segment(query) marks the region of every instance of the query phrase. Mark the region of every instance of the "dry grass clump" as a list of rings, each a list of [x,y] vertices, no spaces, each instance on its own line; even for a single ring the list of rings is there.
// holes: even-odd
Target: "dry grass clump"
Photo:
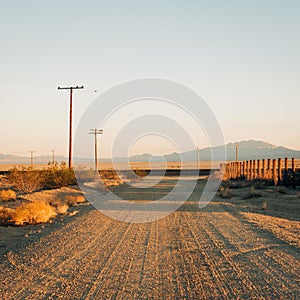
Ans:
[[[287,191],[285,187],[281,186],[280,185],[277,189],[277,192],[281,194],[287,194]]]
[[[140,177],[144,177],[148,175],[148,173],[144,170],[140,170],[138,169],[134,171],[135,174]]]
[[[262,194],[256,191],[255,192],[254,186],[251,186],[250,191],[244,195],[243,195],[242,199],[247,200],[245,199],[257,198],[262,197]]]
[[[1,190],[0,193],[0,201],[8,201],[15,200],[17,196],[15,191],[11,190],[12,189],[9,189],[5,190]]]
[[[267,201],[263,201],[262,206],[261,210],[262,209],[263,210],[267,210],[268,209],[268,205]]]
[[[110,169],[112,170],[101,170],[100,173],[99,173],[102,179],[103,180],[107,179],[111,180],[115,180],[120,179],[117,173],[114,169]]]
[[[51,199],[49,202],[50,205],[55,208],[56,213],[61,214],[66,214],[69,208],[69,205],[68,204],[63,202],[62,200],[58,199]]]
[[[221,187],[219,190],[220,192],[221,197],[227,199],[229,199],[233,197],[233,195],[232,191],[228,188]]]
[[[230,179],[232,180],[226,180],[222,182],[222,187],[226,188],[235,189],[245,188],[250,186],[249,182],[248,181],[236,179],[237,180]]]
[[[12,221],[12,217],[14,212],[14,209],[7,208],[5,207],[1,207],[0,205],[0,224],[4,224],[8,223]]]
[[[85,202],[85,198],[83,196],[79,195],[80,196],[67,195],[65,198],[65,203],[70,206],[75,206],[79,203],[81,203]]]
[[[28,203],[21,205],[15,209],[12,215],[12,221],[17,225],[32,224],[43,223],[47,222],[53,218],[56,217],[57,214],[54,207],[52,207],[49,203],[42,201],[38,201],[36,202]]]
[[[69,205],[65,203],[62,203],[55,208],[57,213],[60,214],[66,214],[69,208]]]
[[[7,208],[3,207],[0,207],[0,223],[8,224],[12,223],[16,225],[33,224],[43,223],[47,222],[56,216],[57,214],[54,208],[47,203],[48,202],[40,201],[39,202],[35,202],[23,204],[14,209]]]

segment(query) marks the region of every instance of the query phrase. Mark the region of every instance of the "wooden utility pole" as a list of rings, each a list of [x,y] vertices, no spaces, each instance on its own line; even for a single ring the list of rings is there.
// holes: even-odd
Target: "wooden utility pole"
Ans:
[[[33,155],[34,151],[30,151],[30,162],[32,168],[33,166]]]
[[[236,144],[235,146],[235,150],[236,154],[235,152],[236,156],[236,163],[238,160],[238,146],[240,145]]]
[[[197,146],[196,150],[196,154],[197,166],[198,172],[200,170],[199,163],[199,149]]]
[[[51,150],[52,154],[52,164],[54,164],[55,163],[54,150]]]
[[[81,86],[82,87],[77,86],[75,87],[58,87],[59,90],[70,90],[70,106],[69,119],[70,117],[69,126],[69,168],[72,168],[72,99],[73,89],[82,89],[85,87]]]
[[[98,167],[98,157],[97,140],[97,134],[103,134],[103,130],[100,130],[96,128],[92,129],[91,128],[89,134],[94,134],[95,146],[94,145],[95,149],[95,154],[94,152],[95,160],[95,170],[97,173]]]

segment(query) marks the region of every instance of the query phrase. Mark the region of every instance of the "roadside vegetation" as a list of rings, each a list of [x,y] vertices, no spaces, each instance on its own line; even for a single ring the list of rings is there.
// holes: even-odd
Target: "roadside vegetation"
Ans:
[[[38,170],[31,167],[16,167],[10,170],[5,179],[6,184],[10,188],[2,186],[0,190],[0,224],[9,225],[18,225],[35,224],[48,222],[59,215],[67,215],[69,208],[85,202],[85,198],[81,192],[75,189],[76,193],[64,190],[77,185],[77,180],[73,169],[69,169],[65,163],[60,164],[51,164],[46,169]],[[137,174],[133,172],[123,172],[119,174],[114,170],[103,170],[98,173],[107,188],[123,184],[125,180],[137,180],[141,176],[145,176],[145,174]],[[93,181],[95,174],[93,170],[85,170],[77,177],[85,182]],[[53,189],[54,193],[50,193]]]

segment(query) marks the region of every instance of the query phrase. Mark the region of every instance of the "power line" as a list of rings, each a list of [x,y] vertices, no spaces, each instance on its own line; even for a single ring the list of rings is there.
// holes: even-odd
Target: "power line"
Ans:
[[[75,87],[58,87],[59,90],[70,90],[70,106],[69,119],[70,117],[69,124],[69,168],[72,168],[72,99],[73,89],[82,89],[85,87],[81,86],[82,87],[77,86]]]

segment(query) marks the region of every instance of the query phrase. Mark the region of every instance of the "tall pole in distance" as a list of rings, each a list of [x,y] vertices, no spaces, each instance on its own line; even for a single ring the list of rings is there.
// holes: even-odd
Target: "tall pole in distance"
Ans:
[[[58,87],[59,90],[70,90],[70,106],[69,119],[70,117],[69,124],[69,168],[72,168],[72,99],[73,89],[82,89],[85,87],[81,86],[82,87],[77,86],[75,87]]]
[[[236,158],[236,163],[238,160],[238,146],[239,148],[238,142],[235,146]]]
[[[197,164],[197,168],[199,172],[199,149],[197,146],[196,151]]]
[[[55,162],[54,154],[54,150],[51,150],[52,154],[52,164],[56,163]]]
[[[34,151],[30,151],[30,162],[32,168],[33,166],[33,155]]]
[[[97,173],[98,169],[98,157],[97,140],[97,134],[103,134],[103,130],[100,129],[100,130],[96,128],[92,129],[91,128],[89,134],[94,134],[95,150],[94,148],[95,154],[94,152],[95,160],[95,170]]]

